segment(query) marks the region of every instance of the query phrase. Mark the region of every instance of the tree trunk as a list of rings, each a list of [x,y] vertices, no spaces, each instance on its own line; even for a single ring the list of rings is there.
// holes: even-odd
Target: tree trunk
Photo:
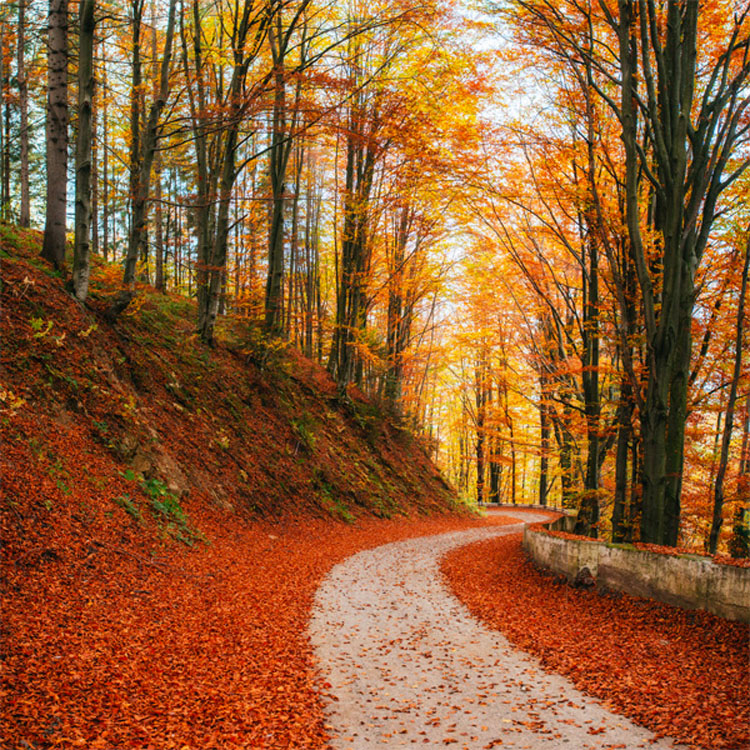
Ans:
[[[539,412],[540,422],[540,469],[539,480],[538,503],[543,506],[547,505],[549,489],[548,482],[549,451],[550,449],[550,427],[548,415],[546,375],[542,364],[539,370],[540,394]]]
[[[274,103],[269,166],[272,194],[272,206],[269,237],[268,266],[265,300],[265,326],[267,330],[278,334],[282,332],[283,326],[284,227],[285,199],[285,179],[291,144],[286,129],[286,112],[283,58],[274,62],[277,68],[274,78]]]
[[[379,126],[377,111],[373,114],[369,123],[365,124],[365,113],[361,111],[359,105],[353,106],[347,143],[346,184],[344,202],[344,223],[341,245],[341,253],[336,314],[331,353],[328,369],[342,390],[350,383],[358,380],[358,360],[356,347],[364,331],[366,320],[365,293],[369,264],[370,243],[369,232],[370,198],[373,185],[376,159],[376,148],[373,137]],[[369,133],[364,132],[369,124]]]
[[[745,249],[745,257],[741,280],[741,286],[738,306],[735,345],[735,360],[725,420],[720,458],[714,488],[714,502],[712,523],[709,538],[709,551],[711,555],[716,554],[722,522],[722,511],[724,500],[724,491],[723,486],[728,464],[729,455],[738,385],[741,372],[744,332],[745,305],[748,280],[748,272],[750,264],[750,227],[748,227],[748,237]]]
[[[633,400],[632,387],[629,376],[625,375],[621,378],[620,395],[617,412],[617,437],[615,461],[615,484],[613,500],[612,524],[612,542],[623,542],[628,534],[626,527],[627,523],[626,513],[628,474],[628,462],[629,448],[632,432]]]
[[[135,187],[132,203],[132,222],[123,277],[123,288],[109,309],[109,315],[113,317],[124,311],[135,295],[136,265],[145,236],[147,227],[147,214],[153,163],[158,142],[161,112],[166,102],[169,91],[169,77],[175,21],[176,0],[170,0],[169,13],[164,52],[160,69],[160,83],[159,90],[150,108],[147,124],[144,130],[140,156],[135,160],[138,167],[138,172],[134,179]],[[142,1],[139,7],[142,12]]]
[[[6,222],[11,222],[10,180],[11,124],[11,96],[3,96],[2,128],[3,132],[2,147],[0,151],[0,157],[2,164],[0,171],[2,186],[0,193],[0,218]],[[9,92],[10,86],[10,66],[5,55],[5,46],[3,43],[2,52],[3,59],[0,63],[0,84],[3,92]],[[3,38],[5,30],[5,24],[0,35],[0,45],[4,42]]]
[[[78,93],[78,121],[76,145],[75,230],[73,271],[73,289],[75,297],[82,303],[86,300],[89,285],[90,271],[90,238],[92,214],[91,198],[92,116],[94,85],[93,53],[95,24],[95,0],[81,0],[79,8],[80,29],[79,34]]]
[[[109,148],[108,136],[109,132],[108,123],[108,97],[106,93],[108,85],[107,74],[107,62],[106,57],[102,63],[102,88],[105,94],[102,98],[102,187],[103,197],[102,220],[102,252],[105,262],[109,260],[110,240],[109,230],[110,212],[110,185],[108,152]],[[106,46],[102,45],[103,51]]]
[[[68,60],[67,40],[68,24],[68,0],[50,0],[48,20],[48,85],[46,149],[47,172],[46,217],[41,256],[53,264],[55,270],[62,270],[65,262],[66,236],[68,130],[67,64]]]
[[[28,0],[18,0],[18,37],[17,60],[17,78],[19,93],[20,125],[20,187],[21,195],[19,219],[20,227],[30,227],[29,157],[28,108],[28,84],[25,67],[25,34],[26,30],[25,13]]]
[[[225,279],[229,226],[229,212],[232,188],[236,177],[235,162],[238,123],[230,127],[225,146],[222,175],[219,190],[219,199],[214,242],[211,252],[206,301],[206,309],[202,327],[199,332],[203,342],[211,346],[214,344],[214,333],[216,321],[219,313],[221,293]]]
[[[154,214],[155,232],[155,276],[154,285],[157,291],[164,293],[166,290],[166,284],[164,267],[165,263],[165,248],[164,239],[162,193],[162,173],[161,158],[157,155],[155,162],[155,184],[154,188],[155,200]]]

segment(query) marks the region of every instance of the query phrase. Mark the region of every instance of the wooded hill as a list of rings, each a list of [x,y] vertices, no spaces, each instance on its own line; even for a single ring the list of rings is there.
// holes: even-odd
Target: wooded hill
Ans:
[[[750,464],[750,397],[747,347],[750,252],[750,6],[732,1],[648,3],[517,0],[508,3],[283,1],[118,3],[19,0],[0,9],[0,220],[43,229],[42,256],[66,278],[77,301],[86,305],[93,256],[121,264],[107,304],[108,318],[152,312],[138,297],[138,284],[191,297],[194,330],[206,346],[218,338],[265,367],[277,339],[326,367],[345,403],[348,388],[387,402],[433,441],[435,457],[462,498],[563,507],[577,514],[576,533],[596,538],[748,555]],[[256,321],[245,334],[226,317]],[[38,319],[38,343],[50,341],[43,319]],[[293,416],[301,444],[307,424]]]
[[[342,403],[325,371],[307,359],[254,337],[253,329],[226,327],[214,349],[196,340],[190,300],[141,289],[135,314],[109,324],[101,312],[119,267],[95,263],[91,300],[82,307],[66,292],[62,279],[38,256],[41,234],[2,226],[0,244],[3,340],[0,427],[3,484],[0,505],[0,536],[3,615],[0,624],[0,745],[30,748],[72,747],[321,748],[327,737],[314,661],[306,631],[314,591],[332,565],[366,546],[482,523],[475,516],[457,514],[454,496],[414,437],[370,402],[350,391],[351,400]]]
[[[273,340],[264,339],[252,325],[229,321],[222,333],[223,344],[208,349],[194,334],[193,303],[183,297],[143,289],[134,312],[111,325],[104,316],[108,285],[119,273],[118,265],[96,264],[90,303],[82,307],[65,291],[61,278],[39,259],[40,233],[2,227],[3,370],[2,411],[5,541],[23,547],[38,544],[46,529],[64,524],[81,529],[112,524],[147,534],[156,530],[189,541],[200,536],[200,516],[208,512],[247,516],[328,515],[347,521],[362,515],[388,516],[452,510],[455,497],[427,456],[423,445],[395,420],[386,417],[365,397],[340,400],[333,382],[321,367]]]

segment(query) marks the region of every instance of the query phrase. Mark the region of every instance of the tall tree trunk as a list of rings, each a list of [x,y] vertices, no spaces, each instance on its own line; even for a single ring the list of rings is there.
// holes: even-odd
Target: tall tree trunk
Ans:
[[[476,466],[476,487],[477,501],[481,506],[485,501],[485,489],[486,485],[485,470],[485,433],[486,411],[486,396],[482,370],[478,367],[476,371],[475,397],[476,403],[476,440],[475,444]]]
[[[626,513],[628,474],[628,463],[629,447],[632,434],[633,398],[631,380],[625,374],[621,379],[619,400],[616,419],[617,425],[615,464],[615,484],[613,500],[613,509],[611,522],[612,528],[612,542],[623,542],[627,535],[627,518]]]
[[[47,175],[46,218],[41,256],[53,264],[55,270],[62,270],[65,262],[66,236],[68,134],[68,115],[67,69],[68,55],[67,43],[68,29],[68,0],[50,0],[48,19],[48,89],[46,139]]]
[[[547,402],[547,378],[543,363],[539,369],[540,399],[539,407],[540,429],[540,469],[539,478],[538,501],[539,505],[547,506],[549,489],[548,482],[549,451],[550,449],[550,427],[548,414],[549,410]]]
[[[273,23],[269,25],[268,35],[274,67],[274,100],[269,165],[272,193],[272,206],[269,237],[268,268],[266,286],[264,316],[266,330],[277,334],[290,329],[289,321],[284,322],[284,254],[285,194],[286,174],[295,136],[301,92],[301,80],[297,83],[294,103],[290,112],[286,99],[286,62],[292,31],[302,18],[302,12],[310,0],[304,0],[295,11],[295,18],[284,28],[281,9],[277,13]],[[299,44],[300,59],[297,71],[306,66],[306,25],[302,23],[302,39]]]
[[[512,416],[510,411],[508,395],[508,388],[504,389],[503,407],[509,435],[509,443],[511,455],[511,502],[515,505],[518,499],[517,492],[517,460],[515,440],[514,427]]]
[[[75,222],[75,231],[73,273],[73,289],[75,297],[81,302],[85,301],[88,292],[90,273],[90,237],[92,214],[91,200],[92,112],[94,89],[93,51],[95,26],[95,0],[81,0],[79,8],[80,29],[79,34],[78,93],[78,121],[76,145]]]
[[[741,370],[743,346],[745,317],[745,305],[748,280],[748,272],[750,264],[750,225],[747,230],[748,235],[745,250],[745,257],[741,280],[741,286],[738,306],[735,345],[735,360],[725,421],[720,458],[714,488],[714,502],[712,523],[709,536],[709,552],[714,555],[717,550],[719,535],[722,523],[722,511],[724,500],[724,490],[723,486],[728,464],[730,443],[732,434],[737,391]]]
[[[285,177],[291,146],[287,131],[286,120],[287,115],[285,97],[284,63],[278,52],[274,51],[274,63],[276,67],[274,78],[274,97],[273,120],[269,158],[269,168],[271,181],[272,205],[269,237],[268,268],[265,299],[265,326],[267,330],[279,334],[283,328],[284,225],[285,203]]]
[[[92,102],[92,138],[91,161],[91,250],[92,254],[97,255],[101,253],[99,221],[99,160],[100,144],[98,132],[99,120],[98,112],[99,102],[96,97],[96,90]],[[96,82],[96,71],[94,77]]]
[[[219,188],[219,199],[214,242],[211,251],[205,314],[202,327],[199,332],[202,340],[209,345],[214,345],[214,330],[220,307],[221,293],[225,280],[229,225],[229,213],[232,189],[236,176],[235,164],[238,128],[238,122],[229,128],[224,148],[222,177]]]
[[[349,131],[347,137],[346,185],[344,199],[344,222],[341,245],[336,313],[331,352],[328,369],[343,391],[350,382],[357,382],[360,370],[356,347],[364,331],[366,320],[366,284],[370,261],[370,202],[378,150],[375,141],[375,135],[380,126],[378,110],[366,113],[361,102],[354,102],[349,115]]]
[[[107,74],[107,62],[106,57],[102,63],[102,88],[105,94],[102,98],[102,191],[103,195],[102,228],[103,232],[102,241],[102,253],[105,261],[109,261],[109,245],[110,239],[109,232],[110,210],[110,184],[108,151],[109,147],[108,136],[109,132],[108,123],[108,96],[106,95],[108,85]],[[104,44],[101,49],[105,49]]]
[[[583,341],[582,382],[587,441],[587,456],[583,495],[576,522],[576,532],[588,536],[598,537],[599,505],[600,431],[601,409],[599,386],[600,327],[599,320],[599,245],[602,233],[596,208],[597,201],[594,109],[592,105],[593,79],[590,56],[587,56],[585,90],[587,137],[587,163],[585,171],[587,202],[584,212],[585,232],[582,245],[588,252],[588,268],[583,274],[584,303],[582,333]],[[588,43],[593,44],[591,34]]]
[[[165,267],[165,252],[164,231],[163,224],[164,220],[162,198],[162,170],[161,159],[158,154],[155,159],[155,184],[154,189],[155,201],[154,212],[155,234],[155,278],[154,283],[156,290],[164,293],[166,290]]]
[[[11,128],[11,97],[9,93],[11,79],[10,74],[10,66],[5,55],[5,47],[3,43],[2,52],[3,59],[0,65],[0,85],[3,92],[9,94],[2,97],[2,114],[3,144],[0,150],[0,157],[2,165],[0,171],[2,186],[0,193],[0,218],[6,222],[11,222],[10,178]],[[4,41],[0,32],[0,45]],[[3,34],[5,28],[3,23]]]
[[[28,84],[25,67],[25,38],[26,28],[25,13],[28,0],[18,0],[18,36],[17,59],[17,80],[19,92],[20,124],[20,188],[21,194],[19,218],[20,227],[29,227],[30,223],[29,157],[28,98]]]
[[[9,84],[9,75],[6,71],[6,57],[4,53],[6,46],[6,35],[8,27],[4,20],[0,20],[0,221],[5,222],[9,220],[6,216],[6,208],[9,197],[9,174],[5,160],[6,146],[8,139],[2,120],[2,108],[3,102],[7,112],[8,102],[10,97],[5,95],[6,90]]]
[[[386,326],[386,350],[388,364],[385,376],[385,397],[396,409],[400,409],[404,365],[403,358],[411,336],[412,313],[407,286],[406,255],[406,248],[414,213],[407,199],[394,217],[393,241],[388,260],[388,304]]]
[[[126,309],[135,295],[136,265],[146,232],[148,216],[147,212],[152,174],[152,168],[158,141],[160,125],[160,116],[169,92],[169,77],[174,31],[176,7],[176,0],[170,0],[169,12],[164,51],[160,69],[160,79],[159,90],[151,105],[146,126],[143,133],[140,156],[136,160],[138,171],[134,179],[135,187],[132,203],[132,222],[123,277],[123,288],[109,309],[109,316],[117,316]],[[142,11],[142,1],[133,5]]]

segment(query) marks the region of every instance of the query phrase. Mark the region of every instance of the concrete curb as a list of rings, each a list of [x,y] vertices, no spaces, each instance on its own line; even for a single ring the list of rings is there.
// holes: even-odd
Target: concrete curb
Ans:
[[[708,557],[693,555],[668,555],[637,549],[631,546],[593,541],[565,539],[525,527],[523,547],[537,564],[573,580],[586,567],[599,588],[624,592],[632,595],[651,599],[688,609],[703,609],[726,619],[750,622],[750,568],[716,564]],[[549,529],[570,531],[567,517],[548,524]]]

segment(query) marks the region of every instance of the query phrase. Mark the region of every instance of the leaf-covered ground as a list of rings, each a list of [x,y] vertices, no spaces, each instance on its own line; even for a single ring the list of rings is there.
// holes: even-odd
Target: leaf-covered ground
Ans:
[[[593,591],[575,589],[552,575],[536,569],[523,554],[519,534],[464,547],[447,555],[441,567],[452,590],[478,618],[503,632],[515,645],[538,656],[547,668],[568,675],[580,689],[603,699],[610,707],[662,735],[674,737],[697,748],[739,750],[750,747],[750,628],[745,624],[729,622],[702,611],[690,611],[624,595],[601,595]]]
[[[19,749],[58,747],[144,748],[323,747],[324,734],[304,632],[313,590],[331,564],[364,546],[462,524],[454,494],[430,460],[424,445],[380,406],[354,393],[342,400],[324,368],[265,338],[247,320],[224,320],[220,344],[209,350],[194,335],[195,305],[188,299],[141,288],[135,304],[113,325],[102,313],[119,283],[121,268],[94,258],[91,298],[81,307],[65,291],[63,279],[39,259],[41,234],[0,225],[0,316],[3,332],[0,380],[0,566],[3,605],[0,623],[0,747]],[[444,520],[423,520],[430,513]]]
[[[2,351],[0,391],[0,568],[3,604],[0,633],[0,746],[14,750],[60,747],[117,748],[323,748],[327,741],[305,629],[315,587],[333,564],[360,549],[394,540],[482,523],[455,517],[422,518],[457,510],[453,496],[417,439],[373,404],[356,396],[342,403],[322,367],[296,355],[279,351],[239,320],[216,349],[203,348],[192,333],[194,308],[187,300],[142,289],[135,307],[113,326],[101,315],[121,271],[96,262],[90,306],[78,306],[64,290],[63,280],[38,261],[40,234],[15,230],[0,225]],[[663,650],[653,647],[649,658],[657,663]],[[646,706],[650,693],[634,694]]]
[[[301,523],[239,524],[206,515],[199,523],[212,540],[191,550],[172,542],[158,554],[139,556],[127,540],[100,535],[74,539],[54,533],[3,566],[6,601],[3,609],[1,747],[22,750],[57,747],[186,749],[233,748],[324,748],[327,735],[318,695],[313,658],[306,631],[314,591],[328,570],[338,561],[363,548],[416,535],[430,534],[503,520],[475,521],[450,518],[407,521],[363,520],[355,526],[317,519]],[[5,516],[2,537],[12,531]]]

